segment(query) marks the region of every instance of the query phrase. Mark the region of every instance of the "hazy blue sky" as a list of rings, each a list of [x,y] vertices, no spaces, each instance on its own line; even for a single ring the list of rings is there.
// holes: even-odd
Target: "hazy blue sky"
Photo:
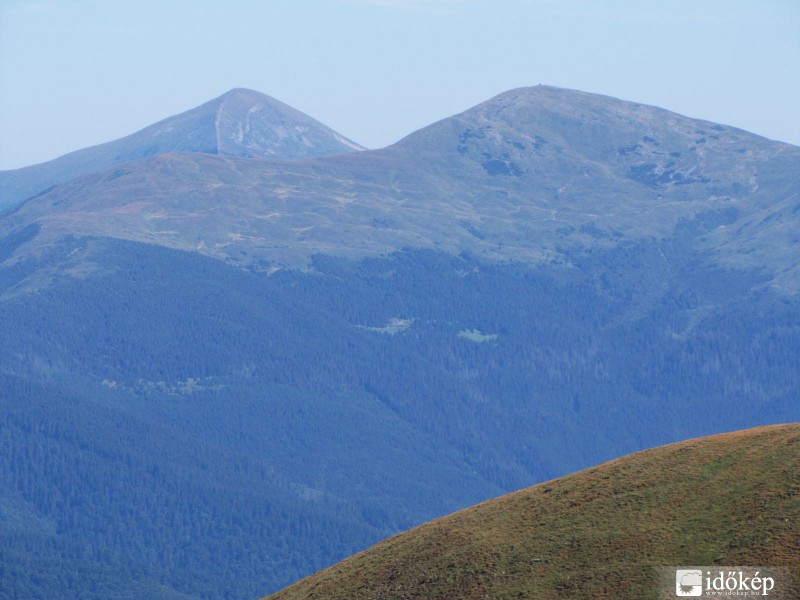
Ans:
[[[370,148],[387,145],[420,127],[460,111],[511,88],[543,83],[612,95],[747,129],[771,138],[800,143],[800,0],[316,0],[212,1],[136,0],[0,0],[0,168],[11,168],[47,160],[67,152],[125,135],[163,118],[187,110],[234,87],[248,87],[267,93],[305,112]]]

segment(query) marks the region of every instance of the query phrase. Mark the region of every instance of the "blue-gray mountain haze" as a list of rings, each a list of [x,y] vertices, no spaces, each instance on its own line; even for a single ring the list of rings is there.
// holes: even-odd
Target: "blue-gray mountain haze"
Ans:
[[[155,598],[178,599],[260,597],[398,531],[481,500],[656,444],[761,424],[800,420],[800,243],[800,148],[656,108],[575,91],[542,86],[511,91],[412,134],[391,147],[369,151],[266,96],[241,89],[128,137],[0,177],[0,369],[0,595],[7,597]]]

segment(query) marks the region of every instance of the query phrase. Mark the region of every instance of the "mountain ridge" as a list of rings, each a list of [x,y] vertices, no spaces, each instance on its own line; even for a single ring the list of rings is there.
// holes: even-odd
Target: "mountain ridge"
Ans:
[[[38,222],[43,227],[37,243],[46,245],[63,235],[107,235],[203,253],[250,268],[307,268],[314,254],[329,254],[353,258],[386,255],[405,247],[437,248],[456,254],[467,251],[493,261],[570,262],[572,253],[653,237],[664,240],[692,229],[695,247],[729,268],[757,266],[753,258],[753,238],[771,255],[774,285],[791,295],[800,292],[799,248],[786,243],[786,234],[774,235],[799,217],[792,211],[800,169],[800,148],[660,109],[603,96],[543,86],[513,90],[425,128],[384,149],[316,157],[289,163],[262,159],[244,161],[235,157],[168,153],[131,162],[57,187],[18,208],[0,226],[6,232]],[[740,233],[748,222],[748,236]],[[191,217],[191,227],[180,222]]]

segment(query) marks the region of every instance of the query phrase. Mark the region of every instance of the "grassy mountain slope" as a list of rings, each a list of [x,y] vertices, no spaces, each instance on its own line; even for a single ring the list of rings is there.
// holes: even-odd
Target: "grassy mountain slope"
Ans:
[[[764,427],[699,439],[644,451],[473,507],[397,536],[274,595],[273,600],[325,599],[488,598],[656,598],[657,590],[655,567],[689,565],[752,565],[787,566],[800,575],[800,424]]]

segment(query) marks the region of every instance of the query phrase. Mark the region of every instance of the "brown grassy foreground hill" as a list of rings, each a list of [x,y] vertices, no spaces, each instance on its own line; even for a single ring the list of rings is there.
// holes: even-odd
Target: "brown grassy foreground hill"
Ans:
[[[461,599],[508,598],[657,598],[658,566],[703,565],[731,566],[742,565],[785,566],[797,577],[800,566],[800,424],[765,427],[693,440],[644,451],[562,478],[545,483],[476,506],[396,536],[273,595],[272,599],[367,599],[434,598]]]

